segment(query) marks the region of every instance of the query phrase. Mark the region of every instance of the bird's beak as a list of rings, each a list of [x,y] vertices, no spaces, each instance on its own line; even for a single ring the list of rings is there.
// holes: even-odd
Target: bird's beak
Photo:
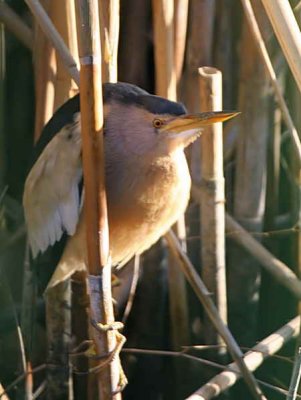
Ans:
[[[180,134],[185,132],[198,131],[205,127],[214,123],[226,121],[234,117],[240,113],[231,111],[230,112],[224,111],[218,111],[216,112],[205,112],[196,114],[192,114],[182,115],[178,117],[172,119],[168,121],[161,127],[160,131],[173,134]]]

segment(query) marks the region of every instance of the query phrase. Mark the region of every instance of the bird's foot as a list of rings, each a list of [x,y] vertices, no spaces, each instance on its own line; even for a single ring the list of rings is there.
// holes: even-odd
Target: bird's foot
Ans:
[[[116,321],[110,324],[95,323],[95,321],[91,321],[92,325],[96,329],[101,332],[115,331],[116,344],[114,349],[110,352],[106,354],[97,355],[94,348],[94,355],[90,355],[89,358],[96,360],[105,360],[96,366],[90,369],[90,373],[91,372],[97,373],[98,372],[112,362],[118,357],[123,346],[126,340],[125,336],[118,331],[124,327],[123,323]],[[120,374],[119,378],[118,389],[113,394],[120,392],[124,389],[128,382],[125,374],[121,365],[120,361],[118,359],[119,367],[119,374]]]
[[[93,320],[92,319],[91,323],[93,327],[101,333],[111,331],[116,331],[116,335],[117,333],[122,336],[119,331],[119,330],[123,329],[124,325],[122,322],[116,321],[113,322],[109,324],[106,324],[98,323]]]
[[[76,371],[76,368],[74,368],[75,373],[82,374],[97,373],[104,368],[109,364],[114,361],[119,354],[126,340],[126,338],[118,330],[123,328],[123,323],[116,321],[110,324],[104,324],[91,321],[91,323],[95,329],[101,332],[115,331],[116,344],[113,350],[107,353],[101,354],[97,354],[95,347],[94,341],[90,340],[86,340],[80,343],[70,354],[70,356],[75,357],[80,356],[84,356],[92,360],[99,361],[104,360],[94,367],[90,368],[85,372]],[[124,389],[128,382],[119,360],[118,359],[119,367],[119,380],[118,387],[114,394],[120,392]]]

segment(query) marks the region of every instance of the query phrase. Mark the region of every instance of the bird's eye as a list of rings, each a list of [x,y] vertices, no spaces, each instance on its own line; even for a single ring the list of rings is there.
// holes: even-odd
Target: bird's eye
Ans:
[[[163,121],[161,119],[157,118],[156,117],[153,121],[153,126],[157,129],[161,128],[163,124]]]

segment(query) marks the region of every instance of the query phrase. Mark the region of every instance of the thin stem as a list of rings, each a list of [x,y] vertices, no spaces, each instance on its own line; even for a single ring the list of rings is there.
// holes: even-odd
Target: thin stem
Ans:
[[[273,67],[266,47],[258,25],[254,13],[250,0],[241,0],[245,13],[247,19],[251,30],[257,43],[260,54],[262,58],[275,93],[276,99],[283,115],[284,120],[287,126],[293,142],[295,151],[298,158],[299,165],[301,165],[301,145],[299,137],[290,114],[283,96],[281,90],[280,86],[277,80],[276,74]]]
[[[289,390],[287,397],[287,400],[295,400],[296,398],[300,382],[301,374],[301,347],[299,347],[296,356],[294,366],[290,383]]]
[[[180,244],[173,232],[170,230],[165,236],[169,246],[172,251],[178,258],[184,274],[198,298],[200,300],[212,322],[224,340],[228,347],[228,349],[231,355],[236,362],[252,394],[255,399],[266,399],[256,381],[252,373],[250,372],[243,359],[243,354],[228,328],[224,323],[219,315],[217,310],[206,287],[185,253],[182,249]]]
[[[137,287],[139,278],[140,264],[140,256],[136,255],[134,259],[134,264],[133,275],[129,294],[128,299],[121,323],[125,324],[131,311],[133,304]]]
[[[0,20],[5,26],[9,30],[17,37],[20,42],[24,44],[28,49],[33,50],[33,33],[30,27],[27,26],[22,20],[6,3],[1,1],[0,4]]]
[[[41,5],[38,0],[26,0],[27,5],[28,5],[39,24],[41,28],[56,50],[62,59],[63,62],[75,82],[79,85],[79,73],[77,65],[68,48],[57,31],[49,17]]]
[[[240,234],[233,235],[233,239],[242,246],[256,259],[261,263],[261,266],[265,268],[278,282],[286,287],[297,299],[301,299],[301,282],[294,273],[288,266],[278,259],[265,248],[234,220],[230,215],[226,213],[226,232],[235,232]],[[192,185],[192,197],[198,202],[200,202],[200,196],[201,190],[196,185]]]
[[[114,317],[111,288],[111,265],[109,257],[109,234],[105,180],[104,157],[103,116],[102,91],[102,59],[99,26],[99,12],[97,0],[78,0],[80,43],[80,61],[81,65],[80,74],[80,98],[83,168],[85,191],[84,213],[86,226],[86,237],[88,266],[88,288],[90,299],[90,318],[93,326],[92,333],[98,354],[111,354],[115,351],[117,341],[116,332],[113,328],[114,324]],[[103,368],[98,371],[98,392],[102,400],[120,399],[119,387],[120,369],[121,368],[119,359],[116,355],[108,359]]]

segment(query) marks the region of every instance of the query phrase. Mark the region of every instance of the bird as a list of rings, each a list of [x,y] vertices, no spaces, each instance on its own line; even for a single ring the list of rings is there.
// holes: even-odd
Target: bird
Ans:
[[[234,117],[237,113],[223,111],[188,114],[184,105],[149,93],[133,84],[119,82],[103,84],[105,171],[105,179],[108,209],[110,253],[113,266],[122,267],[135,255],[141,254],[155,243],[178,219],[185,211],[190,197],[191,179],[184,150],[200,136],[205,127],[216,122],[222,122]],[[79,95],[76,95],[62,106],[47,123],[35,148],[30,170],[26,179],[23,197],[24,212],[29,244],[33,260],[65,238],[62,253],[49,284],[50,288],[71,276],[76,270],[85,270],[87,264],[84,209],[84,192],[80,111]]]

